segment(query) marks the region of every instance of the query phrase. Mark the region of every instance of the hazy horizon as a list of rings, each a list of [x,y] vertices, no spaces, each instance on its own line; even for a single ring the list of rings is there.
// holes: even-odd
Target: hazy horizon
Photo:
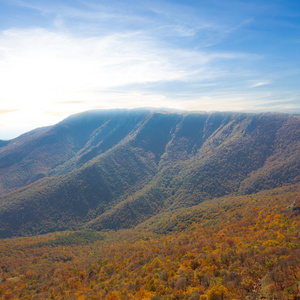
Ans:
[[[0,139],[10,139],[35,128],[55,124],[72,114],[94,109],[113,108],[164,107],[189,111],[223,111],[300,113],[300,20],[300,1],[253,1],[231,0],[224,2],[212,0],[206,1],[181,0],[139,1],[74,1],[0,0],[0,76],[1,80],[0,99]]]
[[[37,130],[53,126],[70,117],[82,114],[94,112],[107,111],[112,111],[116,110],[123,111],[130,110],[145,111],[149,111],[166,113],[170,112],[171,113],[176,113],[180,114],[180,113],[184,114],[191,113],[207,114],[212,113],[228,113],[237,114],[241,113],[252,114],[268,113],[272,114],[281,114],[300,115],[299,113],[272,112],[268,112],[246,111],[220,111],[216,110],[214,111],[186,110],[173,108],[161,107],[138,107],[134,108],[114,108],[98,109],[83,111],[68,115],[60,120],[52,124],[38,126],[38,127],[31,128],[18,134],[14,135],[10,134],[9,138],[4,138],[0,139],[0,141],[7,141],[15,139],[24,134]]]

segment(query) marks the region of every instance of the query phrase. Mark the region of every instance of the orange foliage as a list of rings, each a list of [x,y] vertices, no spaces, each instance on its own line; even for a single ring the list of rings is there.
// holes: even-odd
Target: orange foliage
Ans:
[[[162,219],[152,220],[135,229],[104,232],[105,238],[90,243],[63,245],[47,243],[67,234],[62,232],[32,237],[0,240],[0,299],[103,299],[107,300],[120,299],[203,299],[209,300],[220,299],[255,299],[261,296],[286,298],[295,296],[299,293],[300,269],[300,216],[284,209],[293,199],[300,200],[299,189],[284,188],[253,195],[214,200],[180,212],[180,216],[186,225],[186,229],[176,229],[170,225],[173,221],[171,214]],[[168,234],[157,231],[165,228],[174,228]],[[174,218],[179,218],[175,213]]]

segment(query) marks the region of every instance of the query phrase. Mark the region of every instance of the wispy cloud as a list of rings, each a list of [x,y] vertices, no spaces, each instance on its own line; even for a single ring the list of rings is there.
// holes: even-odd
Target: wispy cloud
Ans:
[[[14,113],[20,111],[19,109],[0,109],[0,116],[1,114],[5,114]]]
[[[0,37],[0,79],[3,84],[0,93],[0,101],[12,104],[19,108],[27,104],[23,104],[24,98],[31,102],[76,101],[83,98],[87,100],[96,93],[106,89],[136,84],[155,83],[155,82],[208,80],[227,75],[220,72],[218,66],[212,66],[213,62],[226,60],[245,59],[244,54],[232,53],[207,53],[180,49],[162,48],[155,41],[139,32],[128,34],[117,34],[101,37],[87,38],[77,37],[41,29],[19,30],[15,29],[4,31]],[[14,88],[17,83],[18,89]]]
[[[31,30],[7,30],[0,37],[0,61],[1,65],[0,78],[3,84],[0,93],[1,98],[10,97],[18,98],[23,94],[27,99],[41,97],[49,99],[55,95],[60,100],[58,93],[63,93],[61,100],[70,100],[65,98],[68,93],[76,94],[82,92],[98,91],[104,88],[114,87],[136,83],[144,83],[165,80],[172,80],[183,79],[187,74],[188,70],[180,63],[174,63],[167,57],[165,52],[158,49],[148,40],[138,34],[124,35],[114,35],[97,38],[79,38],[51,32],[39,29]],[[179,53],[175,54],[179,57],[184,57]],[[206,62],[198,60],[197,64]],[[18,89],[13,88],[17,82]]]
[[[273,82],[270,80],[262,80],[264,81],[259,81],[254,83],[250,85],[250,88],[254,88],[263,86],[271,84]]]

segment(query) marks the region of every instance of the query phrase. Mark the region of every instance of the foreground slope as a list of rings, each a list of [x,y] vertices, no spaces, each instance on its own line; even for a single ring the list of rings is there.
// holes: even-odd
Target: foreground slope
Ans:
[[[42,233],[58,230],[88,228],[99,230],[104,229],[116,229],[132,227],[161,212],[196,205],[206,200],[231,194],[248,194],[285,185],[290,185],[299,182],[300,120],[299,116],[280,114],[204,113],[180,113],[131,110],[95,111],[72,116],[54,126],[40,129],[29,133],[9,142],[0,148],[0,187],[2,194],[0,201],[0,237]]]
[[[97,232],[63,232],[31,237],[0,240],[0,255],[1,259],[0,278],[0,299],[162,299],[179,299],[190,300],[209,299],[294,299],[299,292],[300,270],[300,213],[286,208],[294,200],[299,203],[300,199],[299,184],[241,196],[227,196],[203,202],[192,208],[176,209],[173,213],[167,212],[154,216],[134,229],[114,231]]]

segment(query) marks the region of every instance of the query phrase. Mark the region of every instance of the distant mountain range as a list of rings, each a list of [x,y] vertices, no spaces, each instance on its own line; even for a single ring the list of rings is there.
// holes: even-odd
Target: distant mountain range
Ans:
[[[135,226],[155,215],[196,205],[204,201],[228,195],[250,194],[283,186],[297,184],[300,180],[299,164],[300,160],[300,117],[296,115],[266,113],[262,114],[232,113],[195,113],[142,110],[103,110],[86,112],[72,116],[53,126],[36,129],[10,141],[0,141],[0,238],[43,233],[60,230],[92,229],[97,230],[126,228]]]

